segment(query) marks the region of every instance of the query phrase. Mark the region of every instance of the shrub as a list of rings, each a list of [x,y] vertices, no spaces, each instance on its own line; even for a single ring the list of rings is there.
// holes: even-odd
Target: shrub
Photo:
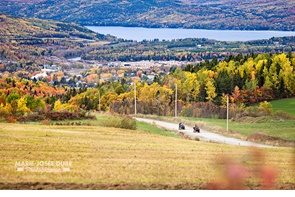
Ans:
[[[219,115],[217,114],[212,114],[211,117],[211,119],[219,119]]]
[[[13,117],[13,116],[9,116],[7,120],[9,123],[14,123],[18,121]]]
[[[273,113],[273,109],[271,103],[270,103],[266,101],[262,102],[261,102],[259,106],[259,109],[263,111],[268,115],[272,115]]]
[[[136,130],[137,126],[136,124],[136,120],[135,120],[132,118],[128,117],[124,117],[121,122],[121,128],[133,130]]]
[[[26,116],[21,116],[17,117],[17,119],[19,122],[23,122],[36,121],[41,121],[46,119],[45,114],[33,113],[29,113],[31,114],[27,114]]]
[[[193,113],[194,109],[193,109],[192,105],[189,104],[189,105],[183,108],[180,114],[181,116],[192,117],[193,117]]]
[[[237,119],[244,117],[255,117],[270,116],[272,113],[270,109],[266,105],[265,107],[262,103],[263,107],[262,108],[260,107],[253,106],[245,108],[243,112],[242,110],[237,113],[236,114],[234,118]]]
[[[73,120],[90,119],[96,119],[96,117],[89,114],[87,114],[84,112],[73,112],[64,111],[60,112],[49,112],[45,113],[46,118],[57,121],[60,120]]]
[[[3,110],[0,109],[0,121],[6,121],[8,119],[9,115],[8,113]]]
[[[222,106],[218,106],[211,102],[193,102],[191,103],[185,107],[182,108],[180,115],[183,116],[193,117],[200,118],[216,118],[225,119],[226,117],[226,107]]]
[[[136,130],[137,127],[136,122],[137,121],[132,118],[127,116],[122,116],[120,117],[116,116],[112,116],[112,117],[105,121],[104,120],[103,126],[108,127],[122,128],[125,129]]]
[[[51,120],[47,119],[45,119],[40,122],[45,125],[50,125],[51,124]]]
[[[71,120],[91,119],[96,119],[96,117],[86,113],[87,112],[70,112],[66,111],[58,112],[50,112],[50,111],[45,113],[41,112],[37,113],[37,112],[27,114],[26,116],[20,116],[16,117],[17,121],[21,122],[38,121],[46,120],[46,119],[54,121]],[[1,116],[1,112],[0,114]]]
[[[285,120],[295,120],[295,116],[291,115],[291,114],[284,112],[280,110],[279,110],[275,112],[274,115],[276,117],[281,118]]]
[[[121,122],[119,118],[114,116],[112,116],[112,117],[103,122],[103,123],[102,125],[106,127],[111,127],[120,128]]]

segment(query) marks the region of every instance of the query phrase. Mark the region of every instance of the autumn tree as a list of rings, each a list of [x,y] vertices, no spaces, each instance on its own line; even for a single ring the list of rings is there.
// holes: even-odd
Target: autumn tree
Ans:
[[[21,98],[17,100],[17,112],[21,114],[28,112],[32,112],[31,111],[27,106],[26,103],[27,105],[27,101],[26,97],[21,97]]]
[[[217,96],[216,91],[216,89],[212,80],[208,80],[206,83],[205,88],[207,95],[206,99],[209,101],[213,101],[213,99]]]
[[[116,99],[118,95],[116,93],[110,92],[106,92],[108,93],[103,94],[100,100],[101,104],[100,103],[101,110],[105,111],[109,111],[110,107],[110,104]]]

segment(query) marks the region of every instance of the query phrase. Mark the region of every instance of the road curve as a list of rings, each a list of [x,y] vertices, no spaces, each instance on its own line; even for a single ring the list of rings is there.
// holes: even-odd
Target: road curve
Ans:
[[[201,141],[210,142],[214,142],[226,144],[242,146],[264,147],[267,148],[275,148],[272,146],[270,146],[256,143],[243,140],[224,136],[219,134],[214,133],[201,129],[200,128],[200,133],[193,133],[193,128],[191,127],[186,126],[186,130],[181,130],[184,134],[192,138],[198,137]],[[145,122],[151,124],[155,124],[168,130],[173,130],[178,131],[178,125],[179,124],[162,121],[150,119],[140,118],[135,117],[136,120],[141,122]]]

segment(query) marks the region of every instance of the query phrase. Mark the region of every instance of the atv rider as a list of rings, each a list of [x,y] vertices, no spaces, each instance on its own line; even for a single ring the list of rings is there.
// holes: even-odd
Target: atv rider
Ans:
[[[184,130],[185,128],[184,124],[183,123],[179,123],[179,130]]]
[[[193,129],[194,134],[196,132],[200,133],[200,130],[197,124],[195,124],[195,127],[194,125]]]

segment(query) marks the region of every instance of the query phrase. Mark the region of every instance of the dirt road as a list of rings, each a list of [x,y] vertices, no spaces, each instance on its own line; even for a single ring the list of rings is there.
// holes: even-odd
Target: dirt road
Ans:
[[[264,145],[251,142],[234,138],[224,136],[214,133],[205,130],[201,128],[200,129],[200,133],[193,133],[193,128],[188,126],[186,126],[185,130],[181,130],[184,134],[192,138],[199,138],[201,142],[202,141],[212,142],[228,144],[232,145],[247,146],[264,147],[271,148],[275,148],[272,146]],[[177,131],[178,129],[178,124],[174,123],[167,122],[149,119],[139,118],[134,118],[138,121],[144,122],[152,124],[155,124],[168,130],[173,130]]]

